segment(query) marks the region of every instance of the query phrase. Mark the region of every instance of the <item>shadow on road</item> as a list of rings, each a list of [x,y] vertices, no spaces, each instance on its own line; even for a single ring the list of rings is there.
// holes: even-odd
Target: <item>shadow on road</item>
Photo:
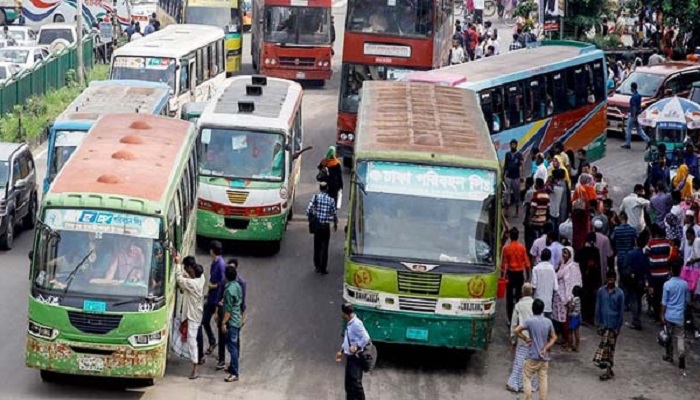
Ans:
[[[473,351],[417,346],[413,346],[377,343],[378,355],[376,369],[387,368],[399,370],[421,370],[425,372],[437,372],[458,375],[468,373],[480,375],[483,373],[483,361],[481,355]]]

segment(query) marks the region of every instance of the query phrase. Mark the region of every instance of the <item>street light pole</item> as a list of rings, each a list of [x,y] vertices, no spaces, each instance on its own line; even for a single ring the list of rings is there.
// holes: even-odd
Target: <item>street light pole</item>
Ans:
[[[82,86],[84,85],[84,78],[83,73],[84,69],[83,48],[83,17],[82,13],[83,5],[83,0],[77,0],[76,30],[77,38],[77,80],[79,85]]]

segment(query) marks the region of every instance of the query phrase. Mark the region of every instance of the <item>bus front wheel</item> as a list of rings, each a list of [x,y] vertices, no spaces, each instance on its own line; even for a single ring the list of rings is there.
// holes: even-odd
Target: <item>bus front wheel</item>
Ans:
[[[269,251],[271,255],[275,255],[275,254],[279,253],[279,252],[281,248],[281,240],[271,241],[268,247]]]
[[[352,169],[352,161],[353,163],[352,157],[343,157],[342,162],[343,162],[343,166],[348,169]]]
[[[46,383],[53,383],[57,382],[58,378],[57,374],[55,372],[46,370],[40,370],[40,376],[42,381]]]

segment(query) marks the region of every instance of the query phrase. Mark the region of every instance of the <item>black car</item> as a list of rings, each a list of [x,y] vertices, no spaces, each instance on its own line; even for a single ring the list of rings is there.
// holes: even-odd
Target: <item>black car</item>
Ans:
[[[34,160],[28,145],[24,143],[0,143],[0,249],[10,250],[13,245],[16,229],[21,226],[26,229],[32,229],[35,225],[38,206],[36,169]]]

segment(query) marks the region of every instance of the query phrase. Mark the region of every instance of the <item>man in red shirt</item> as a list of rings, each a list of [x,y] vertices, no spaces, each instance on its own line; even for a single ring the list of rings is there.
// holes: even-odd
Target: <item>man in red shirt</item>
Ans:
[[[671,265],[676,262],[680,262],[678,251],[670,239],[666,238],[665,230],[654,223],[651,227],[652,239],[649,240],[646,250],[649,257],[650,270],[649,283],[649,290],[651,297],[651,307],[652,317],[658,322],[661,317],[661,302],[663,287],[664,283],[668,280],[671,274]]]
[[[469,60],[473,62],[475,55],[475,50],[479,40],[479,36],[473,24],[474,23],[469,22],[467,26],[467,30],[463,31],[465,50],[466,49]]]
[[[518,229],[514,227],[509,233],[510,242],[504,246],[503,251],[501,270],[501,276],[507,276],[508,280],[507,288],[506,301],[508,316],[508,320],[511,321],[514,306],[520,299],[522,295],[521,291],[527,274],[531,267],[530,261],[525,246],[518,241],[519,235]]]

